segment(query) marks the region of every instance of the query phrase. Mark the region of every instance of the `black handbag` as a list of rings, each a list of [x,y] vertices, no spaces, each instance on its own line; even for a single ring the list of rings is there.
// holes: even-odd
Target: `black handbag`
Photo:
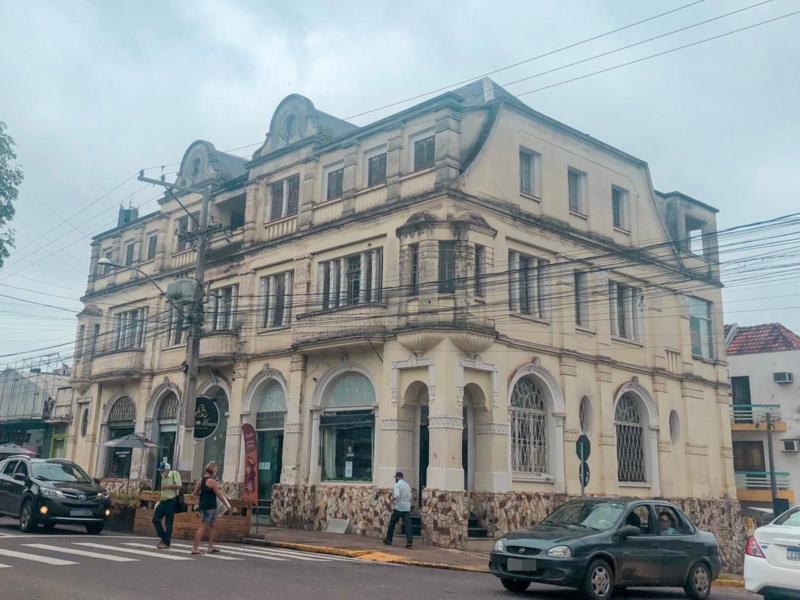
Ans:
[[[188,512],[188,506],[185,500],[183,492],[179,491],[175,499],[175,508],[174,513],[184,513]]]

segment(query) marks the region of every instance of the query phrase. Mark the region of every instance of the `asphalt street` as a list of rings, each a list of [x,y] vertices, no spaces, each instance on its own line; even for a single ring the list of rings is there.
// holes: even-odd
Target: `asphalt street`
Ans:
[[[316,554],[224,543],[220,555],[191,556],[189,542],[175,541],[170,551],[155,551],[155,539],[112,533],[92,537],[77,529],[58,528],[48,533],[22,534],[12,521],[0,518],[0,600],[54,600],[58,599],[105,600],[138,600],[152,598],[163,600],[259,599],[304,600],[339,598],[355,600],[382,598],[412,599],[417,598],[500,599],[505,598],[578,599],[579,595],[573,591],[534,585],[527,593],[516,596],[505,591],[492,575],[375,563]],[[684,597],[681,590],[637,590],[617,594],[616,598],[627,600],[664,600]],[[716,588],[711,596],[715,600],[753,600],[758,597],[734,588]]]

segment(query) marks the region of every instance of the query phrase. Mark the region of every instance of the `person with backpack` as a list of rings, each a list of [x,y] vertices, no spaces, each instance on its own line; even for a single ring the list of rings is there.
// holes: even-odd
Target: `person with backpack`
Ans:
[[[218,515],[218,501],[230,511],[231,505],[222,493],[214,477],[217,471],[217,463],[211,462],[205,467],[202,479],[195,484],[194,495],[200,495],[197,508],[201,517],[201,524],[195,536],[192,550],[192,554],[201,554],[199,547],[207,531],[208,533],[208,553],[219,553],[218,549],[214,546],[215,522]]]
[[[170,464],[163,461],[159,467],[161,474],[160,499],[155,508],[153,518],[153,525],[160,540],[156,547],[165,551],[170,548],[177,498],[182,486],[180,474],[171,468]],[[166,527],[161,525],[164,520]]]

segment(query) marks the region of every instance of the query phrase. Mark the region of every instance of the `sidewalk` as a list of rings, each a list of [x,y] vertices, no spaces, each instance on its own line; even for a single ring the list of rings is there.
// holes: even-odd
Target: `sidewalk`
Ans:
[[[393,547],[384,546],[378,539],[352,534],[340,534],[292,529],[271,528],[262,528],[262,536],[245,538],[244,543],[341,556],[370,561],[402,564],[406,565],[451,570],[488,573],[489,554],[440,548],[421,544],[419,539],[415,537],[415,548],[405,549],[405,537],[395,536]],[[743,587],[743,581],[740,575],[723,573],[713,584],[718,587]]]

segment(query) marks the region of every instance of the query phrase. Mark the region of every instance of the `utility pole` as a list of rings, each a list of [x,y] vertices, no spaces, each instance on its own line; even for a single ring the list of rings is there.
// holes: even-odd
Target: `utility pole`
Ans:
[[[182,474],[191,473],[193,465],[193,441],[195,418],[196,391],[201,338],[204,315],[204,282],[206,257],[209,241],[209,210],[211,198],[212,182],[189,188],[168,183],[163,179],[146,178],[141,171],[137,180],[165,187],[171,194],[173,190],[188,193],[202,193],[201,211],[199,220],[176,198],[177,202],[196,224],[197,230],[193,237],[196,242],[195,272],[192,298],[187,316],[188,328],[185,362],[185,374],[178,414],[179,429],[176,438],[173,462]]]
[[[769,473],[771,488],[771,494],[773,505],[773,507],[778,496],[778,489],[775,474],[773,438],[773,427],[774,427],[771,414],[768,409],[765,416],[766,420],[769,467]]]

